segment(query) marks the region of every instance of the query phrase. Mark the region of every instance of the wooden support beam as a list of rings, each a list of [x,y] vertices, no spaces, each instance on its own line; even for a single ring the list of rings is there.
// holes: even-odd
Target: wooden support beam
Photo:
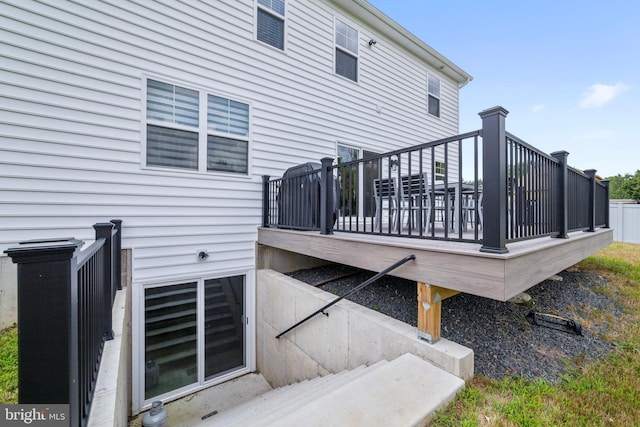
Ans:
[[[418,282],[418,337],[432,343],[434,343],[440,339],[441,321],[441,301],[459,293],[458,291],[427,284],[422,282]]]

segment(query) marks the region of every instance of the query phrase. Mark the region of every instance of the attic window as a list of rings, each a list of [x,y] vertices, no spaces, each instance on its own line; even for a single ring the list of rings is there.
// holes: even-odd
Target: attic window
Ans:
[[[440,79],[428,73],[427,79],[428,93],[428,113],[433,116],[440,117]]]
[[[279,49],[284,50],[285,7],[285,0],[257,0],[257,39],[274,47]]]
[[[358,70],[358,31],[337,18],[335,28],[335,73],[357,82]]]

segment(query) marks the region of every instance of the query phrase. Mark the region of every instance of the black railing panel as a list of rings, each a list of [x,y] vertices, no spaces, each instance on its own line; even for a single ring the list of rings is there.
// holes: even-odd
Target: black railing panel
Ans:
[[[585,230],[594,231],[596,227],[608,226],[608,186],[596,181],[595,169],[584,173],[568,167],[566,150],[547,154],[506,131],[505,121],[508,111],[500,106],[481,111],[483,129],[356,160],[332,164],[332,159],[324,158],[314,171],[286,175],[277,179],[263,178],[263,226],[319,231],[323,234],[339,232],[481,243],[483,252],[505,253],[509,242],[546,237],[568,238],[568,231]]]
[[[590,178],[582,172],[574,168],[568,168],[568,196],[569,200],[568,211],[568,225],[569,231],[585,230],[589,228],[589,197],[591,190]]]
[[[349,162],[344,162],[331,166],[329,173],[335,181],[334,197],[333,231],[468,241],[481,241],[481,231],[479,227],[466,229],[466,224],[479,224],[481,213],[477,206],[481,200],[478,167],[480,130],[408,148]],[[325,185],[319,184],[320,169],[275,179],[265,179],[263,186],[263,226],[306,230],[318,230],[320,226],[320,193]],[[465,184],[465,192],[454,190],[463,185],[461,153],[464,144],[469,147],[469,163],[473,169],[473,180]],[[467,199],[474,199],[473,207],[467,206]]]
[[[507,242],[558,234],[557,211],[559,197],[557,184],[560,167],[558,160],[538,150],[514,136],[507,133],[506,153],[507,199],[508,237]]]
[[[18,323],[20,330],[18,363],[19,403],[70,404],[69,425],[86,427],[93,398],[105,339],[113,338],[111,315],[115,289],[120,286],[120,275],[121,221],[114,219],[112,223],[95,224],[96,240],[84,250],[80,250],[83,242],[73,239],[46,239],[23,242],[17,247],[5,251],[18,266]]]
[[[598,227],[608,227],[608,214],[609,204],[608,189],[606,185],[599,182],[596,183],[595,204],[595,225]]]

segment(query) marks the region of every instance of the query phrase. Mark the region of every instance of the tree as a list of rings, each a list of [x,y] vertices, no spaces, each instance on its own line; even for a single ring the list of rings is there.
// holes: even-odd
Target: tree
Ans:
[[[629,174],[621,175],[620,174],[607,178],[610,183],[610,199],[629,199],[640,200],[640,170],[637,170],[634,175]]]

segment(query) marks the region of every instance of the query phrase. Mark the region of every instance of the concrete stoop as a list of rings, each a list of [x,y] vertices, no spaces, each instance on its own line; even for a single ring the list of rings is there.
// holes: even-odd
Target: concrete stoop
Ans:
[[[433,366],[428,362],[412,354],[405,354],[390,362],[382,361],[368,367],[363,366],[353,370],[309,380],[275,389],[241,405],[218,414],[197,425],[202,426],[258,426],[299,427],[339,425],[346,426],[422,426],[428,421],[435,411],[450,402],[459,390],[464,387],[464,380]]]

